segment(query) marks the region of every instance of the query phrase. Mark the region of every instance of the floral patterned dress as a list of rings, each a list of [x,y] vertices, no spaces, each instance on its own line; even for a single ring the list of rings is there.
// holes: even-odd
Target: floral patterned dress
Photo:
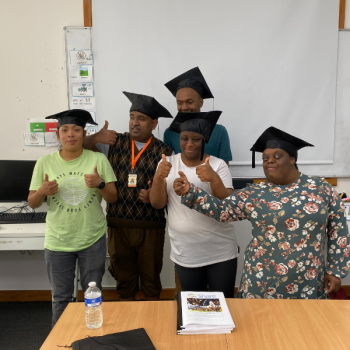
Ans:
[[[325,273],[342,278],[346,276],[350,267],[350,237],[344,212],[344,207],[335,190],[323,179],[302,174],[295,183],[288,185],[275,185],[271,183],[263,182],[251,185],[223,200],[219,200],[191,184],[189,192],[182,196],[182,204],[219,221],[233,221],[247,219],[252,223],[252,239],[247,247],[244,257],[244,266],[239,291],[236,297],[247,298],[278,298],[325,299],[323,283]],[[324,254],[327,240],[328,242],[328,255],[326,264]]]

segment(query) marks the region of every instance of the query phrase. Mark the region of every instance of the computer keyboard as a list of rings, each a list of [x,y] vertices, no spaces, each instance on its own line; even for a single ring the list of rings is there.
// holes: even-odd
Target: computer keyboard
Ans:
[[[5,224],[18,224],[41,223],[45,223],[46,219],[46,212],[36,212],[30,213],[26,212],[24,213],[0,213],[0,225]]]

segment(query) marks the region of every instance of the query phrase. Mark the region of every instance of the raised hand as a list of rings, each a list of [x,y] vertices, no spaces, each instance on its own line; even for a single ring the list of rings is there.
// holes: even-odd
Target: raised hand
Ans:
[[[152,187],[152,181],[151,179],[148,183],[149,188],[148,190],[144,189],[141,189],[139,193],[139,200],[141,200],[144,204],[150,203],[149,194],[150,191]]]
[[[113,130],[108,130],[109,123],[106,119],[105,124],[97,134],[96,132],[95,140],[96,138],[96,143],[106,144],[110,145],[114,145],[116,141],[117,137],[117,132]]]
[[[178,173],[180,177],[176,179],[175,180],[173,186],[175,193],[179,196],[181,196],[189,191],[189,183],[185,174],[181,171],[178,172]]]
[[[42,185],[38,190],[41,194],[46,196],[49,195],[53,195],[57,193],[58,191],[58,185],[56,180],[50,181],[49,182],[49,178],[47,174],[45,174],[45,178]]]
[[[167,178],[170,172],[172,165],[171,163],[166,160],[166,157],[163,153],[162,156],[162,161],[159,165],[156,173],[155,176],[157,176],[162,179],[163,179]]]
[[[196,174],[197,174],[199,179],[203,182],[209,182],[213,181],[216,177],[217,175],[215,171],[212,168],[209,163],[210,157],[207,157],[205,160],[205,164],[196,167]]]
[[[97,165],[96,167],[95,165],[93,174],[86,174],[85,177],[85,183],[87,187],[91,188],[95,188],[99,185],[102,180],[102,179],[99,174],[97,170]]]

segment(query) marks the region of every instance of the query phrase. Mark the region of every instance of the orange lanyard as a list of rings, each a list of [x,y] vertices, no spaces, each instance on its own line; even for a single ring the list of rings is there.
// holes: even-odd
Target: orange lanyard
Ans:
[[[150,143],[152,139],[152,137],[151,137],[143,148],[141,149],[135,159],[134,156],[134,141],[132,138],[132,154],[131,165],[133,171],[137,161],[147,147]]]

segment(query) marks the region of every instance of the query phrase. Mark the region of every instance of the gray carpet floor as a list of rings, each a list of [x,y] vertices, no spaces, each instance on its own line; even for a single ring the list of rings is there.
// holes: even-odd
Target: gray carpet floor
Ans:
[[[0,302],[0,350],[39,350],[51,330],[51,319],[52,315],[51,302]]]

